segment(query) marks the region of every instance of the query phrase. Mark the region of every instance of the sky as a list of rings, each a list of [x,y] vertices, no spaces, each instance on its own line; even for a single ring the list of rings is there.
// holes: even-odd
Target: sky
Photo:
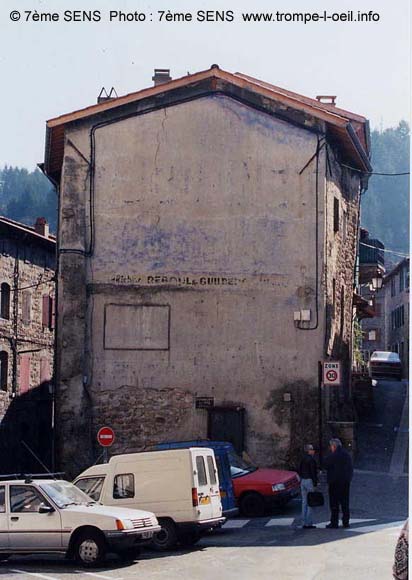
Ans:
[[[396,126],[401,119],[409,120],[411,99],[411,67],[410,0],[311,0],[208,0],[82,0],[0,0],[0,101],[3,111],[0,136],[0,168],[5,164],[33,169],[44,158],[45,120],[95,103],[102,86],[110,89],[113,85],[119,96],[152,85],[153,68],[170,68],[173,79],[208,68],[214,63],[231,72],[242,72],[310,97],[322,94],[337,95],[337,105],[368,117],[373,128]],[[379,21],[363,22],[324,21],[314,22],[242,22],[242,12],[319,13],[329,15],[368,12],[372,9],[379,17]],[[198,10],[233,10],[233,22],[197,22]],[[100,22],[64,22],[66,10],[100,10]],[[121,22],[116,14],[109,20],[110,11],[146,14],[146,21]],[[178,22],[164,20],[168,10],[172,13],[191,13],[192,21]],[[50,18],[42,14],[56,13],[60,21],[41,21],[32,19],[36,10],[38,18]],[[17,10],[21,15],[20,21],[11,21],[10,13]],[[161,11],[165,12],[163,21],[159,21]]]

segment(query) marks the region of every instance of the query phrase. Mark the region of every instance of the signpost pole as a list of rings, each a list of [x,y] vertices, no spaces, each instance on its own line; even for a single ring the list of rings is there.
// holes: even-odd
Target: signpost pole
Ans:
[[[322,421],[322,389],[323,367],[322,362],[318,360],[318,429],[319,443],[318,441],[319,447],[319,457],[320,467],[322,466],[323,456],[323,434],[322,430],[323,426]]]

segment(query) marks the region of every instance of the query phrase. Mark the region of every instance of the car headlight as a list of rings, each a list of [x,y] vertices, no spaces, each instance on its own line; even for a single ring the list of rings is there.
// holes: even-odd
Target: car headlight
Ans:
[[[279,484],[272,485],[272,492],[276,492],[285,490],[285,485],[283,483],[279,483]]]
[[[121,519],[123,520],[116,519],[116,526],[119,531],[124,530],[133,529],[134,527],[133,523],[131,520],[125,519]]]

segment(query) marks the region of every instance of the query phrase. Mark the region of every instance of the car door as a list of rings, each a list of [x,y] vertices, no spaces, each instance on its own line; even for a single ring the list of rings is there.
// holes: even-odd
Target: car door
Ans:
[[[206,457],[200,452],[194,452],[195,476],[195,482],[197,490],[199,518],[201,520],[213,519],[213,515],[211,491],[210,483],[208,477],[208,469]]]
[[[9,546],[8,518],[7,514],[6,499],[6,485],[0,485],[0,550],[3,550]]]
[[[57,510],[47,513],[39,513],[39,509],[42,504],[52,507],[50,503],[35,486],[28,484],[14,484],[9,486],[9,501],[10,509],[8,518],[9,526],[9,541],[12,548],[37,551],[58,549],[62,547],[61,516]]]
[[[205,455],[205,460],[207,465],[209,486],[209,491],[211,500],[212,516],[210,517],[217,518],[222,515],[222,505],[220,493],[218,473],[217,467],[213,453]]]

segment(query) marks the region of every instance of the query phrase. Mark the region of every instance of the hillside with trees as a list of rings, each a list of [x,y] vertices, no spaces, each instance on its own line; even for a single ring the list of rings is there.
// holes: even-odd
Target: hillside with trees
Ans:
[[[370,178],[368,191],[362,196],[362,226],[369,230],[371,237],[380,239],[388,249],[404,252],[408,252],[409,244],[409,176],[384,176],[374,175]],[[57,198],[53,187],[43,174],[37,169],[31,172],[26,169],[5,166],[0,172],[0,214],[32,226],[37,217],[43,216],[49,221],[52,231],[56,232],[57,212]],[[409,155],[410,130],[408,124],[402,120],[396,128],[388,128],[382,131],[373,130],[371,136],[373,172],[392,173],[408,172],[410,164]],[[392,256],[392,261],[400,261],[396,257]]]
[[[361,218],[362,224],[370,233],[371,237],[380,239],[388,249],[404,252],[409,252],[409,175],[399,176],[387,176],[373,175],[370,179],[367,192],[363,195],[361,208],[362,214]],[[374,130],[371,135],[372,157],[373,172],[396,173],[410,172],[410,130],[408,124],[402,120],[396,128],[388,128],[381,132]],[[392,260],[398,261],[401,259],[392,256]]]

